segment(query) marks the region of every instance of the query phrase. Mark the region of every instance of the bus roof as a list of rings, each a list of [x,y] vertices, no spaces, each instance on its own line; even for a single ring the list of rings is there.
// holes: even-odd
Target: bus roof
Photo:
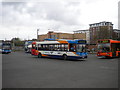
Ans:
[[[59,40],[57,41],[46,41],[34,42],[31,44],[57,44],[61,43],[65,44],[66,43],[79,44],[86,44],[86,40]]]

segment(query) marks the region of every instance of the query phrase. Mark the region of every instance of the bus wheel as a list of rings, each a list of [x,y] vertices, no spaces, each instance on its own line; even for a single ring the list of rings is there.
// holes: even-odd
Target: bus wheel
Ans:
[[[38,55],[38,58],[42,58],[42,54],[40,52]]]
[[[65,53],[63,56],[63,60],[67,60],[67,55]]]

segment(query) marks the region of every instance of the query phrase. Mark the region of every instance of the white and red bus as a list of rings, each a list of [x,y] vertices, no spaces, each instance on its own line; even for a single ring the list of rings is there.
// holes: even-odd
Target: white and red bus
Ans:
[[[116,40],[108,39],[100,39],[99,41],[98,39],[98,46],[97,44],[98,48],[97,56],[100,57],[104,57],[102,58],[107,57],[120,57],[120,41]]]
[[[30,54],[38,56],[38,58],[45,57],[61,58],[65,60],[68,59],[80,59],[87,58],[86,45],[86,40],[59,40],[55,41],[49,41],[33,42],[32,45],[32,53]]]

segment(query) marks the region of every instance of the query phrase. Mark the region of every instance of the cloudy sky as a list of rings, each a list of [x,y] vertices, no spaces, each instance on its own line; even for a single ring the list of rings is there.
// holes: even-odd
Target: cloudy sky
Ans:
[[[108,21],[113,23],[114,24],[114,28],[117,29],[118,27],[118,1],[120,0],[33,0],[35,1],[29,0],[19,0],[21,1],[15,0],[2,0],[0,4],[0,29],[0,40],[5,39],[9,40],[15,37],[18,37],[22,39],[22,40],[36,38],[37,30],[37,29],[41,29],[39,30],[39,34],[44,34],[48,32],[48,31],[65,32],[72,33],[72,31],[79,30],[89,29],[89,24],[95,23],[103,21]]]

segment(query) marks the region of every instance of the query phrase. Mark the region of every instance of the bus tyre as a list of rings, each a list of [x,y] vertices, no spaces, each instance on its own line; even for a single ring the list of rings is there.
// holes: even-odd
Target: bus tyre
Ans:
[[[38,55],[38,58],[42,58],[42,54],[40,52]]]
[[[67,55],[65,53],[63,56],[63,60],[67,60]]]

